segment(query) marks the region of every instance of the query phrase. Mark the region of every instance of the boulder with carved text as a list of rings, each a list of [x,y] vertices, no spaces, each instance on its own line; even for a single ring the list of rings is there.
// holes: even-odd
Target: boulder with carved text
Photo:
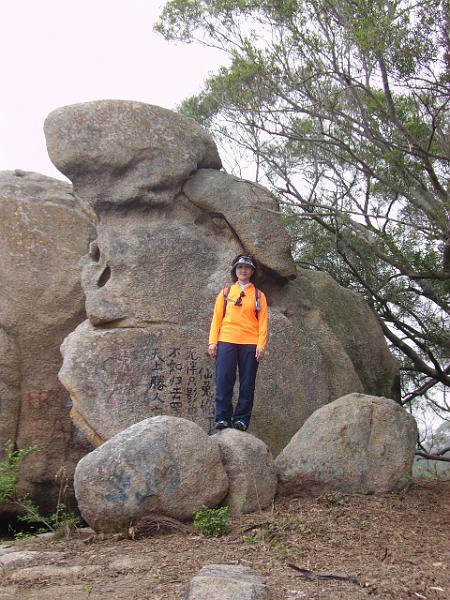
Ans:
[[[57,167],[71,177],[75,189],[89,202],[98,215],[97,238],[82,261],[82,284],[86,299],[86,311],[90,324],[77,329],[63,348],[65,361],[60,375],[74,402],[74,420],[97,445],[125,426],[157,413],[188,417],[210,431],[214,412],[214,379],[203,390],[205,373],[212,374],[214,365],[206,355],[210,320],[215,296],[230,283],[230,264],[238,253],[253,253],[260,267],[256,282],[269,298],[271,333],[267,355],[259,368],[251,431],[277,454],[314,410],[352,391],[395,397],[398,393],[398,365],[389,352],[376,317],[358,296],[340,287],[325,274],[296,269],[276,198],[260,186],[219,171],[220,163],[213,139],[193,122],[167,110],[135,102],[101,101],[57,109],[48,118],[45,127],[50,155]],[[173,350],[183,356],[179,374],[170,373],[165,362],[154,362],[154,355],[165,361]],[[132,368],[133,343],[140,349],[147,344],[148,356],[142,353]],[[193,351],[198,358],[196,371],[192,372],[189,356]],[[117,408],[111,413],[111,397]]]

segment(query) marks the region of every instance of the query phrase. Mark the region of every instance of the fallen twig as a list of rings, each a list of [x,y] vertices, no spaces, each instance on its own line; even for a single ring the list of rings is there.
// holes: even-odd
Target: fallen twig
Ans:
[[[320,574],[310,570],[298,566],[291,563],[287,563],[287,566],[295,570],[301,574],[305,578],[313,581],[322,580],[332,580],[345,581],[353,583],[360,585],[360,578],[356,576],[346,576],[331,574]]]
[[[268,525],[268,521],[267,519],[263,521],[258,523],[254,523],[244,529],[241,529],[240,532],[242,534],[246,533],[252,530],[257,529],[261,527],[266,526]]]

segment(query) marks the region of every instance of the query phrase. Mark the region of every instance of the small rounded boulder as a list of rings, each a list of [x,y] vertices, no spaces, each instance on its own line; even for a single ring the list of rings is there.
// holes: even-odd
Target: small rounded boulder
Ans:
[[[95,531],[108,532],[118,531],[150,514],[162,515],[184,521],[192,518],[192,513],[203,505],[214,507],[224,498],[228,489],[228,479],[221,462],[218,445],[196,424],[187,420],[170,416],[158,416],[141,421],[116,435],[81,460],[77,466],[75,474],[75,491],[81,515]]]

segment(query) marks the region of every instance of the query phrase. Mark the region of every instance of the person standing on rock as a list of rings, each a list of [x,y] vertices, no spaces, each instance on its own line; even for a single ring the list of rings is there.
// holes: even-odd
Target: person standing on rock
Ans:
[[[216,384],[215,421],[217,430],[231,427],[244,431],[248,428],[253,408],[255,384],[258,365],[263,357],[266,348],[268,336],[268,316],[267,301],[265,295],[253,285],[258,264],[252,256],[240,254],[232,262],[231,276],[234,284],[221,291],[216,298],[213,317],[210,330],[208,354],[216,360]],[[232,398],[237,369],[239,369],[239,396],[233,413]]]

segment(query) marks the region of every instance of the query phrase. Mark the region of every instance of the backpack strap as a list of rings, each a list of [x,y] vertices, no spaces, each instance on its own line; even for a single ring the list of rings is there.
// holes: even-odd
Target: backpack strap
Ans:
[[[256,317],[258,320],[259,314],[260,309],[261,311],[261,298],[259,289],[255,287],[255,309]],[[224,287],[223,290],[224,305],[223,310],[223,317],[221,318],[224,318],[226,313],[228,296],[230,287]]]
[[[261,304],[260,293],[259,289],[255,287],[255,300],[256,302],[255,305],[256,316],[257,320],[259,316],[259,312],[261,309]]]
[[[223,288],[224,308],[223,306],[223,318],[225,317],[227,306],[227,302],[229,290],[229,287],[224,287],[226,288]]]

